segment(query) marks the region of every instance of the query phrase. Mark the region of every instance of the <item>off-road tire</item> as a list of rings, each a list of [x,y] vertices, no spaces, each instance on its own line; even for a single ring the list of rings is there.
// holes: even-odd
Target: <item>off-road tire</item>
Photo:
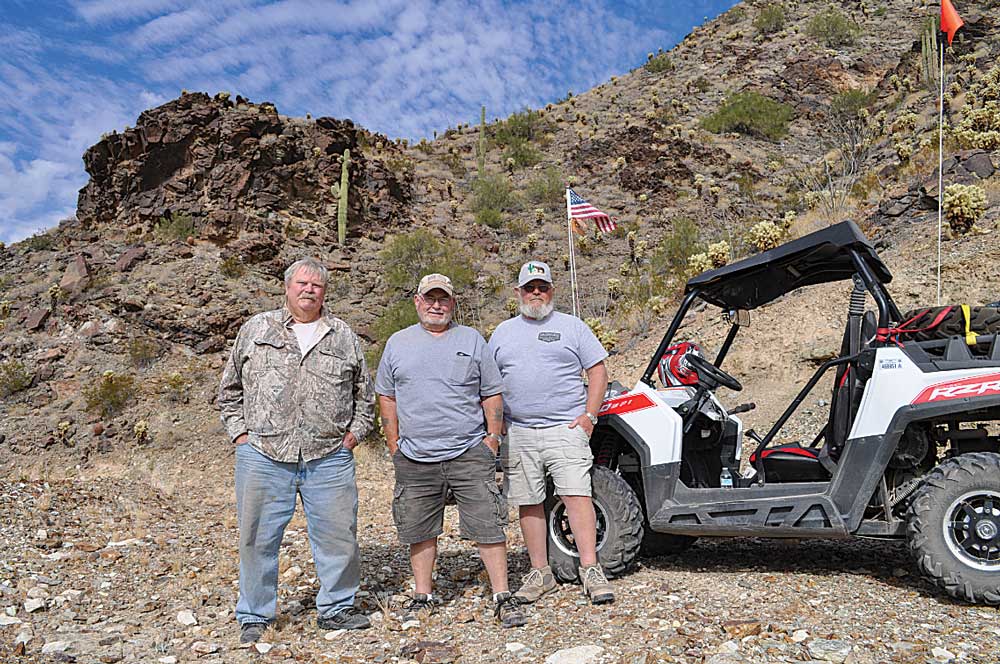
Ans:
[[[907,536],[908,548],[922,574],[952,597],[972,603],[994,605],[1000,604],[1000,535],[995,534],[1000,528],[1000,453],[969,453],[948,460],[931,470],[914,494],[907,515]],[[977,543],[990,549],[974,549],[970,552],[966,547]],[[971,527],[961,528],[965,518],[971,518]],[[986,540],[979,535],[992,535]]]
[[[603,535],[598,533],[598,559],[608,577],[618,576],[627,571],[638,555],[643,535],[643,515],[638,499],[630,486],[614,471],[602,466],[596,466],[591,470],[592,496],[600,530],[603,516]],[[554,495],[550,483],[545,505],[546,526],[548,533],[548,554],[549,564],[556,579],[562,582],[578,582],[579,559],[574,546],[572,554],[564,536],[555,531],[565,509],[560,499]]]
[[[953,306],[947,316],[935,328],[904,337],[921,341],[939,339],[965,335],[965,321],[963,312],[960,306]],[[992,334],[1000,332],[1000,309],[989,307],[970,307],[970,330],[981,335]],[[944,307],[931,307],[911,310],[905,313],[903,320],[908,320],[924,311],[928,312],[908,326],[913,329],[919,329],[929,325]]]

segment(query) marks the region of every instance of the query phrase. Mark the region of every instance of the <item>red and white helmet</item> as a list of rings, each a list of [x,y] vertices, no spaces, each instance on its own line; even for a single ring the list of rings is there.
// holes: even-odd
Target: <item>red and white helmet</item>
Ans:
[[[700,347],[692,342],[682,342],[668,347],[664,353],[659,363],[658,372],[661,383],[666,387],[679,387],[696,385],[699,380],[698,372],[686,361],[687,354],[696,354],[703,357]]]

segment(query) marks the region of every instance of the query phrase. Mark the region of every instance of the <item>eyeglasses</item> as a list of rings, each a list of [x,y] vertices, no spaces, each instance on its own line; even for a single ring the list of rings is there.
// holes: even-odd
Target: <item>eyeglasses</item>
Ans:
[[[446,306],[450,305],[452,300],[450,296],[438,297],[431,297],[424,295],[419,296],[427,305],[432,306],[437,305],[442,306]]]
[[[533,284],[535,285],[529,284],[522,287],[521,286],[521,290],[526,293],[530,293],[536,291],[542,293],[547,293],[552,288],[551,284],[545,283]]]

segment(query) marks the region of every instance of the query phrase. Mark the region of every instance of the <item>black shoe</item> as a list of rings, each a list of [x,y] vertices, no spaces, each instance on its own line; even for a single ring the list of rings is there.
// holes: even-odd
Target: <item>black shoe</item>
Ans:
[[[404,614],[402,620],[404,622],[415,621],[419,621],[421,615],[429,615],[433,613],[438,601],[430,595],[416,592],[410,602],[406,605]]]
[[[370,627],[371,623],[367,616],[358,612],[354,607],[350,607],[337,612],[330,616],[322,617],[317,620],[317,624],[320,629],[327,630],[349,630],[366,629]]]
[[[242,644],[254,643],[260,640],[267,628],[267,623],[259,622],[250,622],[241,624],[239,642]]]
[[[494,596],[495,606],[494,615],[503,628],[510,628],[526,625],[526,618],[519,607],[520,603],[518,599],[512,595],[508,590],[504,592],[498,593]]]

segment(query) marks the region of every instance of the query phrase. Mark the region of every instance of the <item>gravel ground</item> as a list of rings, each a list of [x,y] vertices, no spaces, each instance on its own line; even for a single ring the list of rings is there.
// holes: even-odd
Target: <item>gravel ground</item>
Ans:
[[[231,493],[231,472],[224,463],[197,476],[131,473],[128,478],[0,482],[0,661],[155,662],[398,662],[611,662],[634,664],[661,662],[858,662],[997,661],[1000,629],[997,609],[963,605],[945,597],[916,576],[901,543],[868,541],[701,540],[683,555],[642,560],[634,571],[614,581],[618,599],[612,606],[592,607],[582,597],[579,586],[565,586],[528,609],[528,626],[502,631],[491,617],[484,573],[472,547],[457,538],[457,518],[451,509],[441,543],[437,585],[445,605],[414,627],[398,620],[411,583],[405,550],[396,542],[389,514],[389,464],[377,454],[366,452],[359,465],[362,508],[359,526],[364,578],[359,604],[374,619],[372,630],[324,633],[316,629],[313,602],[317,587],[301,512],[291,522],[282,555],[278,622],[259,649],[238,647],[234,610],[237,571],[235,510]],[[528,561],[516,528],[511,528],[511,580],[524,573]]]

